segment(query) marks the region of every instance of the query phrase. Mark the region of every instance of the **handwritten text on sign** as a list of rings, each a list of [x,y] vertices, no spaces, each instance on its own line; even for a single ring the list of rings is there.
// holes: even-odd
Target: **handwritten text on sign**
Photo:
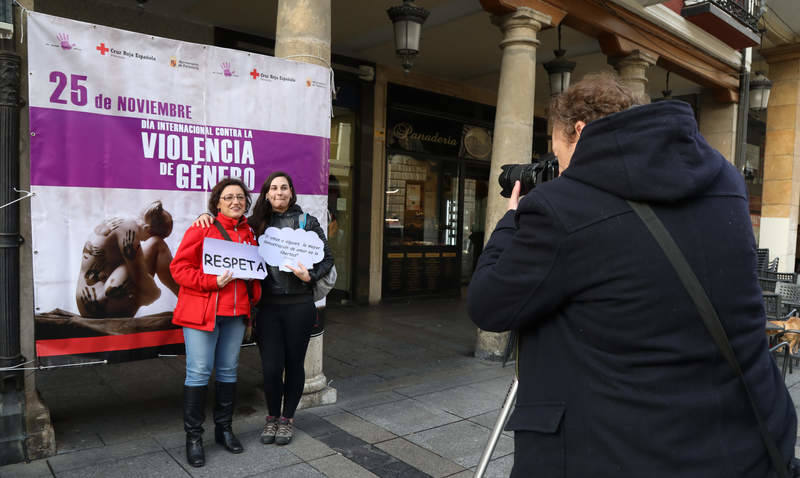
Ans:
[[[315,232],[298,229],[269,227],[258,239],[260,255],[269,265],[279,267],[285,271],[290,271],[284,266],[289,265],[296,268],[298,262],[303,264],[307,269],[311,269],[315,263],[320,262],[324,256],[324,244]]]
[[[221,275],[230,270],[235,278],[245,279],[249,278],[263,279],[267,276],[267,271],[257,246],[210,238],[205,238],[203,246],[203,272],[212,275]]]

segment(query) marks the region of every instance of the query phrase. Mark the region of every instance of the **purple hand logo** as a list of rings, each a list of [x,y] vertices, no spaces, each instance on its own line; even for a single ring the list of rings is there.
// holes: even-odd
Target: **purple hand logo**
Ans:
[[[221,65],[223,72],[224,77],[228,77],[232,76],[234,72],[230,69],[230,63],[228,62],[223,62]]]
[[[57,35],[59,42],[60,40],[60,47],[65,50],[69,50],[73,48],[69,41],[69,35],[66,33],[60,33]]]

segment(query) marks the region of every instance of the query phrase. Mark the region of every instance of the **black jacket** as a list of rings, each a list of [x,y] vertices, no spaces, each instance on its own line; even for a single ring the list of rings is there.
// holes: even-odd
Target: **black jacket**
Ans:
[[[262,302],[296,303],[313,301],[313,286],[316,281],[328,273],[333,266],[334,260],[324,233],[317,219],[311,215],[307,215],[306,219],[305,230],[314,231],[324,243],[324,258],[308,271],[312,281],[307,283],[303,282],[292,273],[281,271],[276,266],[268,266],[268,275],[262,282]],[[285,228],[299,228],[300,222],[300,217],[303,213],[302,209],[295,203],[283,213],[272,212],[270,223],[268,227]]]
[[[700,136],[691,107],[683,102],[667,101],[625,110],[585,126],[569,166],[559,178],[538,186],[500,220],[478,263],[468,293],[469,314],[477,325],[488,331],[519,330],[519,395],[507,428],[515,430],[515,466],[512,477],[765,477],[771,465],[750,407],[739,381],[719,352],[667,258],[625,199],[649,202],[684,253],[717,310],[766,423],[787,461],[793,456],[797,422],[793,403],[766,346],[764,305],[756,274],[756,250],[742,175]]]

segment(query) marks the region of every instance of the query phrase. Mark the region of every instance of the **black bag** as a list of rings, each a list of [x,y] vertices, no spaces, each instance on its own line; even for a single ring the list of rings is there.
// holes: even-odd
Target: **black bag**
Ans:
[[[313,286],[313,300],[316,302],[325,298],[334,287],[337,279],[337,272],[334,264],[327,274],[317,280]],[[303,213],[298,220],[299,228],[305,230],[307,219],[307,213]]]

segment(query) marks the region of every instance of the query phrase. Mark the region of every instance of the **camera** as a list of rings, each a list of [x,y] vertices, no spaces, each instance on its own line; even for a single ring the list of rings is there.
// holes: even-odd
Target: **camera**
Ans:
[[[551,180],[558,176],[559,170],[556,156],[552,152],[547,154],[529,164],[509,164],[500,166],[502,170],[498,178],[499,183],[502,190],[501,195],[506,198],[510,197],[513,188],[516,181],[519,180],[521,184],[520,196],[524,195],[531,191],[538,183]]]

